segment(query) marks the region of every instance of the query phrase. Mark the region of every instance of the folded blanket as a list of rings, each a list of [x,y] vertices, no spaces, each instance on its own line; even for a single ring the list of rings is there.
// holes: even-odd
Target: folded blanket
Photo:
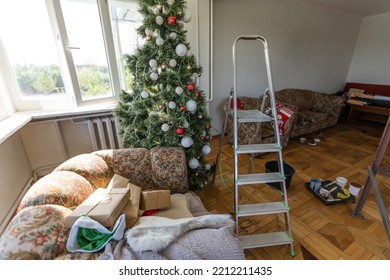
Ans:
[[[139,252],[135,252],[127,243],[125,238],[118,242],[114,241],[110,241],[105,247],[104,251],[99,257],[100,260],[245,260],[245,255],[241,245],[238,239],[234,234],[234,227],[230,226],[226,226],[218,229],[211,229],[207,228],[203,229],[193,230],[184,234],[160,252],[145,251]]]
[[[125,232],[125,236],[130,247],[136,252],[149,251],[158,252],[167,247],[172,242],[185,233],[195,229],[208,228],[220,228],[226,226],[233,226],[234,222],[229,214],[211,214],[202,216],[189,218],[174,219],[152,216],[140,217],[135,226]]]

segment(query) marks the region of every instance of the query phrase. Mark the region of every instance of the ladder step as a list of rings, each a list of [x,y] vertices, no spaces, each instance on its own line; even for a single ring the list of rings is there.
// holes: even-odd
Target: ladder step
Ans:
[[[253,184],[272,183],[283,182],[286,178],[280,174],[282,173],[271,172],[269,173],[248,174],[238,175],[237,185]]]
[[[284,203],[285,202],[273,202],[269,203],[264,203],[239,205],[238,210],[237,217],[241,217],[259,215],[273,214],[280,213],[286,213],[290,210],[289,209]]]
[[[238,145],[237,152],[239,154],[246,154],[270,152],[278,152],[282,150],[282,147],[277,145],[276,143],[270,143],[268,144],[260,144],[242,145]]]
[[[237,110],[237,118],[238,122],[244,123],[247,122],[270,122],[273,120],[272,117],[269,116],[258,110]],[[233,111],[231,111],[230,113],[232,117],[233,115]]]
[[[293,240],[289,235],[287,232],[283,231],[284,232],[277,232],[258,234],[251,235],[241,236],[239,238],[241,244],[244,249],[260,247],[272,246],[289,244],[293,242]]]

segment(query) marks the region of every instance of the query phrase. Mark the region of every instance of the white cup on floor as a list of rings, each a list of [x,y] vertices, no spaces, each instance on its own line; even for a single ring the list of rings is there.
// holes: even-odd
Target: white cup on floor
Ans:
[[[344,187],[346,185],[347,181],[347,179],[343,177],[337,177],[336,179],[337,183],[340,187]]]
[[[360,184],[353,182],[351,182],[349,188],[349,190],[348,188],[350,194],[356,197],[359,193],[362,187]]]

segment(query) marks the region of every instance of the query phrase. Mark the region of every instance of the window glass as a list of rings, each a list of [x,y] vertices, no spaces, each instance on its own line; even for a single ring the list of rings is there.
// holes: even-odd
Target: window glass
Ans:
[[[82,99],[84,101],[99,98],[111,97],[113,96],[110,76],[108,66],[106,53],[98,7],[96,0],[61,0],[61,7],[65,23],[65,26],[69,42],[69,47],[72,52],[73,61],[75,66]]]
[[[145,41],[137,34],[137,30],[142,24],[142,15],[138,11],[138,1],[131,1],[110,0],[109,4],[115,48],[116,50],[116,56],[118,60],[119,73],[122,78],[121,83],[122,88],[127,89],[131,84],[132,77],[125,67],[123,58],[124,54],[133,54],[138,45],[142,45]]]
[[[1,1],[0,6],[0,35],[3,42],[6,53],[21,95],[23,99],[34,99],[62,95],[65,91],[64,84],[59,64],[59,60],[53,35],[47,11],[44,0],[13,0],[11,1]]]

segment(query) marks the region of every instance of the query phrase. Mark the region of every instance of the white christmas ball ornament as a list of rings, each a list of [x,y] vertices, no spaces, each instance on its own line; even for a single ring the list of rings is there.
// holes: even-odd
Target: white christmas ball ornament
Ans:
[[[165,41],[160,37],[159,36],[156,40],[156,44],[159,46],[163,45]]]
[[[184,14],[182,18],[181,19],[183,22],[187,23],[191,21],[191,15],[188,9],[185,9],[184,12]]]
[[[171,67],[175,67],[177,65],[177,61],[174,59],[170,59],[169,64]]]
[[[153,72],[150,74],[150,78],[155,81],[157,80],[159,76],[158,75],[157,73]]]
[[[162,25],[164,20],[163,19],[161,16],[157,16],[155,19],[155,21],[158,25]]]
[[[149,66],[153,68],[154,67],[157,65],[157,61],[155,59],[151,59],[149,62]]]
[[[162,131],[167,132],[169,129],[170,128],[168,124],[164,123],[161,127]]]
[[[184,121],[182,126],[184,127],[182,128],[188,128],[189,126],[189,124],[186,120]]]
[[[181,57],[185,56],[188,50],[186,46],[183,44],[178,44],[175,49],[176,54]]]
[[[145,99],[149,97],[149,92],[145,90],[141,92],[141,97]]]
[[[199,161],[195,158],[191,158],[193,159],[189,160],[188,165],[191,169],[196,169],[199,165]]]
[[[176,94],[181,95],[183,92],[183,88],[179,87],[175,87],[177,88],[175,90]]]
[[[172,102],[169,102],[168,107],[171,109],[175,109],[176,107],[176,103],[174,101],[170,101]]]
[[[170,38],[174,40],[175,38],[176,40],[177,34],[178,33],[173,32],[172,31],[169,35]]]
[[[206,155],[210,153],[211,151],[211,149],[209,145],[205,145],[202,147],[202,151],[203,155]]]
[[[206,170],[210,170],[211,169],[211,165],[210,164],[206,164],[205,167]]]
[[[152,35],[153,34],[153,30],[152,30],[148,28],[145,29],[145,34],[148,35]]]
[[[167,4],[171,6],[172,5],[174,4],[174,0],[167,0]]]
[[[186,102],[186,109],[190,112],[192,112],[196,111],[197,107],[197,105],[195,101],[191,100],[190,100]]]
[[[187,136],[185,137],[183,137],[183,139],[181,141],[182,146],[185,148],[187,148],[191,147],[194,143],[193,139],[191,137]]]

